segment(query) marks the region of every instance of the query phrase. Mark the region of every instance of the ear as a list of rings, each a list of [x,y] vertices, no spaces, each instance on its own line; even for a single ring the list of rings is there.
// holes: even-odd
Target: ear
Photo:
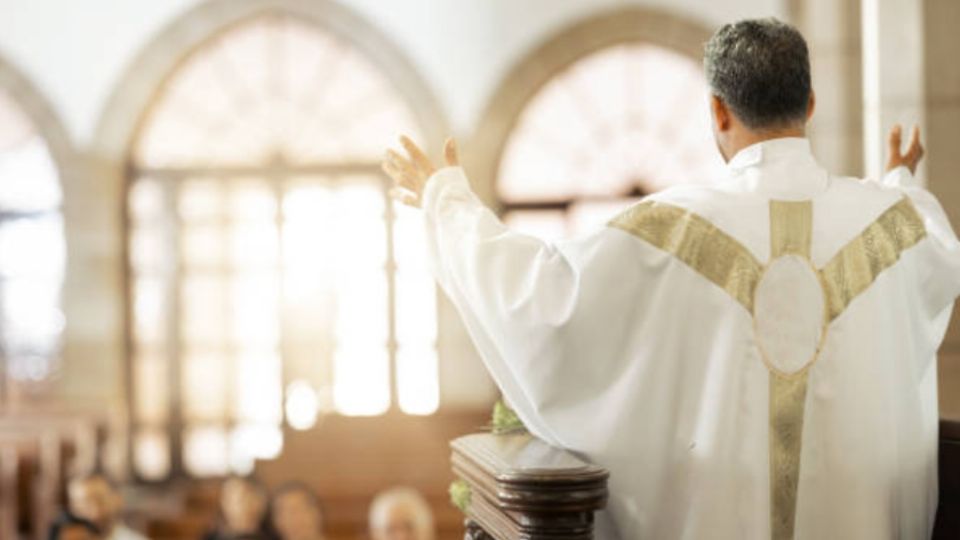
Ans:
[[[807,121],[809,121],[813,115],[815,110],[816,102],[816,98],[815,93],[811,88],[810,96],[808,101],[806,117]]]
[[[729,109],[720,97],[712,94],[710,99],[711,109],[715,125],[718,131],[729,131],[731,124],[731,117]]]

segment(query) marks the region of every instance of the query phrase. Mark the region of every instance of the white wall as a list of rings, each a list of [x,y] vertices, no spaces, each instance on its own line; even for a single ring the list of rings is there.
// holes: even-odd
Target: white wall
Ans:
[[[456,133],[469,133],[486,101],[504,73],[532,47],[570,23],[591,14],[626,5],[648,5],[683,13],[710,26],[744,17],[771,15],[786,17],[786,0],[341,0],[369,19],[403,49],[432,87]],[[52,103],[79,147],[87,147],[112,88],[138,52],[162,29],[176,17],[200,2],[191,0],[0,0],[0,54],[22,70]]]

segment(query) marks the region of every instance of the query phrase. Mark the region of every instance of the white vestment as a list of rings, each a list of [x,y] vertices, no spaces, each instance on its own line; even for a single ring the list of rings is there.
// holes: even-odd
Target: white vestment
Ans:
[[[726,177],[709,186],[673,188],[650,196],[590,236],[554,245],[510,230],[474,196],[461,168],[443,168],[428,181],[422,201],[435,277],[459,311],[490,372],[527,427],[539,438],[579,454],[610,470],[610,499],[597,524],[600,539],[917,539],[929,537],[937,502],[937,436],[936,353],[960,288],[960,245],[937,201],[902,167],[878,182],[831,176],[813,160],[807,139],[785,138],[765,142],[740,151],[728,165]]]

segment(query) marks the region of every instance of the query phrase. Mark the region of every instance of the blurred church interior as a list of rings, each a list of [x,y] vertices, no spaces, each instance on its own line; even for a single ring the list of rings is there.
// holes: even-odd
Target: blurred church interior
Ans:
[[[457,137],[474,189],[513,226],[556,241],[587,232],[647,193],[679,184],[713,181],[724,168],[711,138],[701,57],[703,43],[720,24],[747,17],[775,16],[798,26],[809,41],[818,108],[809,131],[816,156],[837,175],[879,175],[884,134],[894,123],[921,124],[929,152],[920,174],[960,224],[960,2],[953,0],[171,0],[0,0],[0,528],[0,538],[41,538],[65,504],[67,478],[96,471],[110,476],[123,496],[123,520],[153,539],[199,538],[217,524],[222,479],[253,474],[269,490],[296,479],[321,499],[326,539],[371,538],[367,517],[374,494],[399,485],[418,491],[429,503],[438,539],[463,538],[462,515],[449,503],[450,439],[485,429],[498,394],[453,309],[431,280],[416,212],[390,204],[379,158],[405,132],[437,154],[447,133]],[[960,419],[960,325],[954,324],[940,354],[940,403],[944,419]]]

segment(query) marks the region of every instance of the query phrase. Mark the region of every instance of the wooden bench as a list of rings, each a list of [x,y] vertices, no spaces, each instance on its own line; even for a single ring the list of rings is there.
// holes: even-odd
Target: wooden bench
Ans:
[[[57,414],[34,411],[0,411],[0,538],[44,540],[49,526],[64,504],[66,483],[72,475],[93,472],[101,462],[106,436],[106,424],[92,417],[78,414]]]
[[[940,420],[939,466],[939,504],[933,540],[951,540],[960,538],[960,422],[952,420]]]
[[[4,538],[30,538],[41,540],[46,537],[47,527],[54,517],[58,505],[57,496],[61,480],[62,443],[56,432],[51,430],[18,430],[3,426],[0,436],[0,505],[4,509],[0,514],[0,535]]]

